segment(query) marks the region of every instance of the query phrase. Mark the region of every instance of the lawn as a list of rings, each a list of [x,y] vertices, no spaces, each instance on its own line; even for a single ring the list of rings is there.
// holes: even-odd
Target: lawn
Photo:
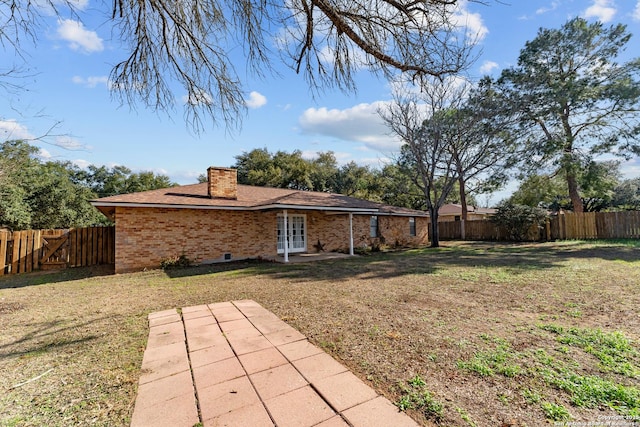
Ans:
[[[617,242],[563,242],[539,244],[446,243],[440,248],[381,253],[347,259],[288,265],[253,262],[243,262],[176,270],[105,276],[100,269],[75,269],[57,273],[0,277],[0,421],[2,426],[128,425],[135,399],[139,370],[148,332],[147,313],[164,309],[239,299],[253,299],[292,325],[423,425],[472,426],[534,426],[563,421],[604,422],[605,418],[640,421],[640,247],[637,242]]]

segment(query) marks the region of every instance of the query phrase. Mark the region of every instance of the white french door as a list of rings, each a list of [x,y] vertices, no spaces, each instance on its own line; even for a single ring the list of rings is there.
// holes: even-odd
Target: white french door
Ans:
[[[287,227],[288,229],[285,234],[285,219],[283,215],[278,215],[277,220],[277,253],[284,253],[285,245],[285,240],[288,244],[288,252],[290,253],[305,252],[307,247],[306,240],[306,215],[287,215]]]

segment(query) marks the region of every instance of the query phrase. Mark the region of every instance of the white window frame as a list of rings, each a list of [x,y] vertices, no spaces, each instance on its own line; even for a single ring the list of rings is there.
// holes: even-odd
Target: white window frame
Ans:
[[[415,217],[410,217],[409,220],[409,234],[412,238],[413,237],[417,236],[416,221]]]
[[[307,218],[306,214],[287,214],[287,225],[289,230],[287,232],[287,241],[289,244],[288,253],[301,253],[307,251]],[[277,253],[281,254],[285,253],[284,246],[280,245],[284,242],[278,237],[278,232],[284,224],[284,214],[277,214]],[[302,242],[296,236],[296,222],[298,219],[302,219]]]
[[[379,229],[379,219],[377,215],[372,215],[370,218],[370,237],[373,238],[377,238],[379,235],[378,231]]]

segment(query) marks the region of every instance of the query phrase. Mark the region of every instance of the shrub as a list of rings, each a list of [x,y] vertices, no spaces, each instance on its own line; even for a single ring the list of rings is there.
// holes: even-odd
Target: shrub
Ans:
[[[523,241],[532,225],[536,224],[539,228],[543,225],[547,216],[546,212],[540,208],[516,204],[508,201],[501,203],[498,207],[496,213],[492,216],[491,220],[498,225],[506,229],[509,239],[515,241]]]
[[[163,260],[161,260],[160,267],[164,270],[189,267],[193,265],[193,261],[184,254]]]

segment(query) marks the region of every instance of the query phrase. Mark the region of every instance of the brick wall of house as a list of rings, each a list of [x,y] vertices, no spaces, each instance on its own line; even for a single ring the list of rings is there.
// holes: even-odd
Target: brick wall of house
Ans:
[[[276,255],[276,212],[266,212],[152,208],[125,208],[117,207],[116,212],[116,273],[138,270],[145,268],[159,268],[160,263],[164,260],[184,254],[190,259],[200,262],[223,260],[226,253],[231,254],[232,259],[251,258]]]
[[[416,236],[409,236],[409,217],[378,216],[379,238],[370,238],[370,215],[353,215],[353,229],[354,247],[362,247],[380,243],[384,243],[390,246],[403,246],[416,247],[428,244],[428,235],[429,219],[422,217],[416,217]],[[308,252],[316,252],[318,241],[327,252],[334,251],[349,252],[349,214],[336,214],[312,211],[288,211],[288,215],[300,214],[306,215],[308,247]]]
[[[133,208],[117,207],[116,212],[116,272],[120,273],[148,268],[158,268],[163,260],[182,255],[199,262],[223,261],[226,254],[230,254],[232,259],[257,258],[269,258],[277,255],[277,217],[282,211],[270,211],[264,212],[157,208]],[[317,252],[316,246],[319,241],[326,251],[349,251],[349,214],[328,214],[321,212],[288,210],[288,215],[306,215],[307,252]],[[409,217],[398,217],[378,216],[380,234],[387,245],[418,246],[427,244],[428,218],[416,218],[417,237],[409,237]],[[354,247],[368,246],[381,240],[370,238],[370,215],[353,215]]]

